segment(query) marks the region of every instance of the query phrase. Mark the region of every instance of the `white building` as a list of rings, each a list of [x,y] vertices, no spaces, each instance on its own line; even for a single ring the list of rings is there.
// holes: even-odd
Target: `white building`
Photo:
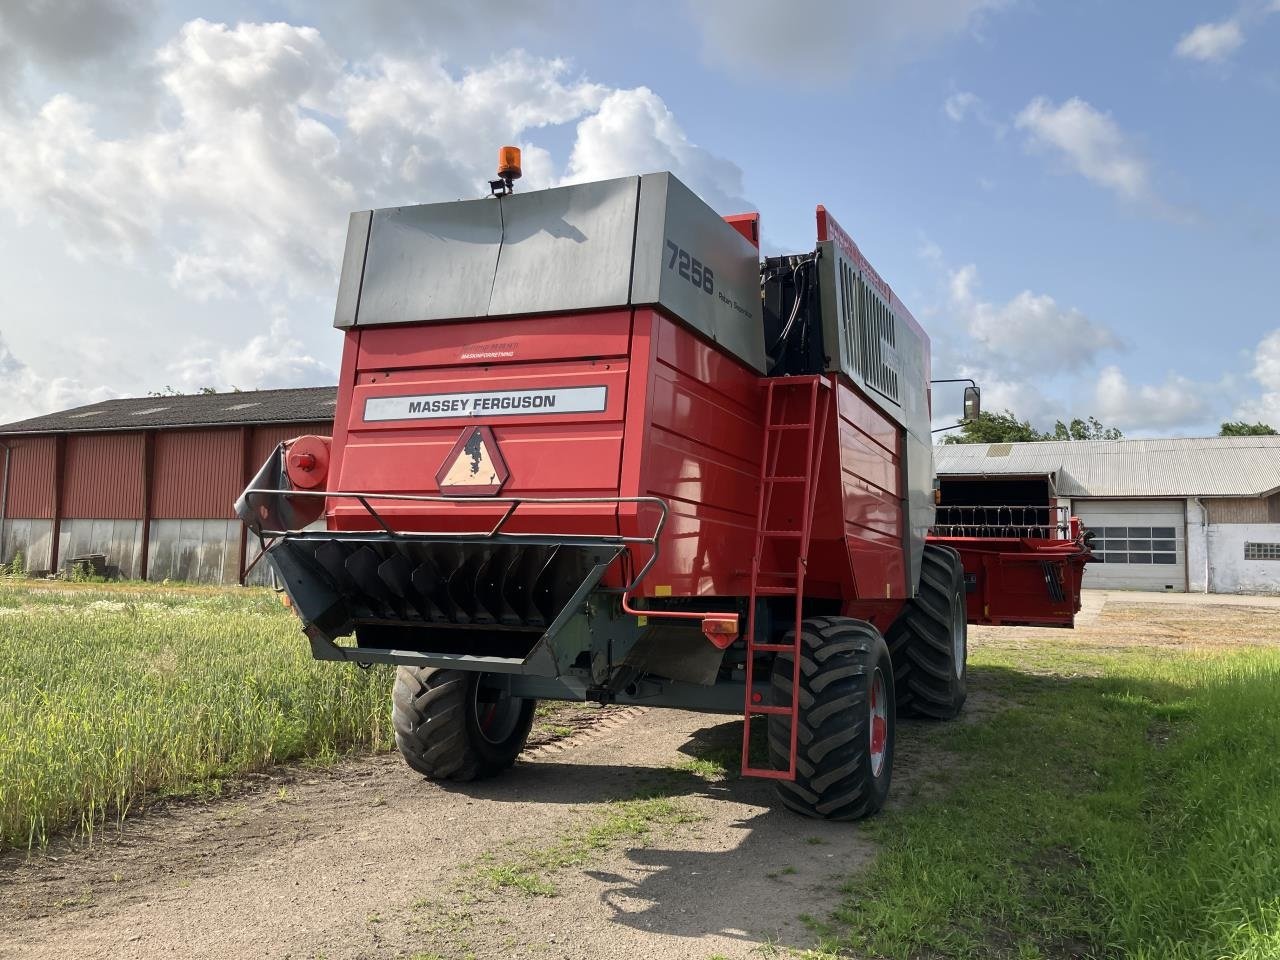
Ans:
[[[1194,439],[1035,442],[998,444],[945,444],[934,447],[935,463],[945,503],[949,488],[968,500],[987,484],[993,493],[1018,490],[1017,481],[1025,481],[1027,490],[1045,490],[1060,505],[1067,505],[1093,534],[1095,561],[1086,567],[1085,588],[1238,593],[1280,593],[1280,436]]]

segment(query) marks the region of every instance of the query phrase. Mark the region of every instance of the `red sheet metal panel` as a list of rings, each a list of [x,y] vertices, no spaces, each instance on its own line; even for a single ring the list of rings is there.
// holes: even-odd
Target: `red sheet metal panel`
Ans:
[[[152,515],[153,519],[230,519],[234,517],[231,505],[243,489],[241,429],[229,429],[161,431],[156,434],[153,474]]]
[[[901,429],[839,376],[834,377],[838,409],[832,426],[835,442],[824,447],[824,464],[820,475],[813,536],[814,544],[810,567],[816,576],[812,592],[821,596],[822,583],[839,570],[845,583],[840,590],[845,600],[870,601],[898,600],[911,594],[906,581],[904,543],[902,473],[903,442]],[[843,532],[840,539],[830,535],[835,531]]]
[[[52,437],[15,437],[5,441],[11,449],[8,495],[5,517],[15,519],[52,519],[54,509],[54,479],[56,439]],[[0,465],[3,461],[3,451],[0,449]]]
[[[968,623],[1014,626],[1072,627],[1082,604],[1081,586],[1084,569],[1092,557],[1077,523],[1073,527],[1074,539],[947,537],[930,537],[927,542],[951,547],[959,552],[964,567]]]
[[[63,484],[63,516],[68,519],[141,519],[143,515],[144,477],[144,433],[72,434],[67,437]]]
[[[637,494],[664,497],[671,509],[660,558],[638,593],[650,597],[669,590],[673,596],[742,595],[749,590],[750,561],[754,548],[759,467],[763,418],[763,393],[754,372],[658,312],[637,311],[636,330],[649,326],[649,337],[636,336],[639,343],[653,343],[652,361],[647,377],[647,422],[629,423],[627,443],[640,449]],[[641,359],[633,353],[633,364]]]
[[[629,312],[611,312],[503,321],[501,328],[490,322],[365,330],[344,349],[341,395],[351,397],[335,430],[332,490],[437,494],[436,478],[462,434],[478,425],[489,426],[510,472],[502,496],[569,497],[615,496],[618,488],[628,369]],[[484,505],[422,506],[387,501],[375,505],[392,525],[403,529],[477,530],[489,528],[503,509]],[[536,530],[563,532],[617,532],[614,506],[552,508],[522,508],[505,528],[509,532]],[[330,524],[342,528],[367,529],[373,521],[358,502],[331,501]],[[480,412],[462,405],[510,398],[538,400],[539,408],[500,408],[493,404]],[[582,408],[555,409],[555,403],[592,391],[593,402]],[[409,404],[451,404],[445,411],[410,410]],[[543,398],[554,396],[554,403],[542,408]]]

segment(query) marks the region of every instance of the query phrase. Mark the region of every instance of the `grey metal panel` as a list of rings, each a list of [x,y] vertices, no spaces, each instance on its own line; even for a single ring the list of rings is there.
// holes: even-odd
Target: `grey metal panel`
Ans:
[[[502,222],[502,247],[486,312],[493,316],[614,307],[627,304],[630,287],[633,238],[640,177],[630,177],[505,196],[499,200]]]
[[[354,326],[357,321],[357,311],[372,217],[372,211],[357,211],[350,215],[346,242],[335,309],[334,326],[342,328]]]
[[[758,250],[669,172],[641,176],[631,297],[633,305],[658,305],[761,372],[765,370],[762,308],[760,299]],[[681,252],[699,261],[701,269],[711,268],[713,281],[696,285],[692,276],[683,276]]]
[[[828,370],[848,377],[870,402],[905,429],[904,505],[909,519],[905,533],[910,583],[918,585],[925,539],[936,512],[933,495],[934,465],[928,397],[930,373],[926,362],[927,346],[913,325],[893,313],[889,299],[878,294],[859,265],[844,254],[836,243],[827,240],[818,244],[820,297],[824,343],[828,354]]]
[[[501,214],[498,202],[487,199],[384,209],[373,211],[356,320],[360,326],[476,318],[487,314],[502,238]]]

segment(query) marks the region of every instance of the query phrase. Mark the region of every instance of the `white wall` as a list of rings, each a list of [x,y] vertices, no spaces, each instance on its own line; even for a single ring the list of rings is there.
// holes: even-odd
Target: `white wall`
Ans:
[[[1280,593],[1280,560],[1244,560],[1245,542],[1280,543],[1280,524],[1263,524],[1213,524],[1208,527],[1208,546],[1211,564],[1210,579],[1212,593]]]
[[[1186,507],[1186,567],[1189,592],[1209,592],[1206,580],[1206,561],[1208,556],[1207,517],[1207,510],[1193,499],[1188,499]]]

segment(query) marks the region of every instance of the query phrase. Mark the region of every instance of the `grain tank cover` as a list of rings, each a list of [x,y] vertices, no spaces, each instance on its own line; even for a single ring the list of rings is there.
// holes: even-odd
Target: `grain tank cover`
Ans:
[[[627,307],[658,306],[762,373],[765,367],[757,249],[669,172],[472,200],[365,211],[351,214],[335,317],[337,328],[431,323]]]

